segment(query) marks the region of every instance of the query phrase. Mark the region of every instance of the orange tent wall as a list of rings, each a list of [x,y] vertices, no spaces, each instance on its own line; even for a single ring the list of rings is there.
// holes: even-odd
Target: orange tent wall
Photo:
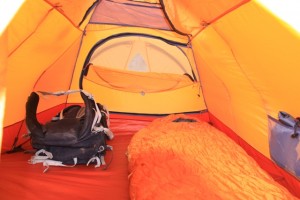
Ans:
[[[4,111],[6,100],[6,71],[8,51],[8,36],[7,31],[5,34],[5,31],[8,25],[11,21],[14,16],[18,11],[20,7],[24,2],[22,0],[13,2],[2,1],[0,4],[0,12],[2,13],[1,17],[0,28],[0,75],[0,126],[0,153],[1,153],[3,141],[2,142],[3,136],[3,131]]]
[[[8,27],[5,34],[9,34],[8,43],[8,62],[6,79],[7,93],[6,97],[7,101],[5,111],[5,113],[12,113],[5,115],[4,124],[6,126],[24,119],[25,115],[24,105],[30,92],[35,89],[36,82],[40,79],[43,74],[49,74],[48,70],[55,68],[59,65],[60,70],[55,77],[51,76],[48,81],[44,81],[37,89],[68,89],[69,85],[63,84],[57,79],[59,75],[63,76],[63,82],[71,80],[72,73],[64,73],[66,69],[62,68],[61,63],[64,63],[64,67],[72,68],[76,60],[79,45],[74,44],[76,40],[80,42],[82,31],[70,23],[70,19],[66,17],[47,3],[42,1],[26,1],[22,6],[20,10],[14,18],[12,22]],[[46,105],[48,108],[57,104],[59,102],[50,102],[50,105]],[[70,50],[72,53],[70,56]]]
[[[1,34],[3,30],[1,28],[3,27],[0,27],[0,47],[1,45],[0,52],[0,76],[2,77],[0,80],[0,154],[1,152],[2,147],[3,131],[3,127],[4,113],[5,99],[6,93],[5,80],[6,70],[5,66],[7,65],[7,35],[1,36]]]
[[[25,111],[24,106],[31,91],[36,90],[45,90],[50,91],[65,90],[69,89],[69,87],[81,39],[82,31],[79,25],[85,14],[94,1],[87,1],[77,2],[61,1],[59,2],[27,0],[21,6],[3,33],[1,38],[7,45],[7,54],[0,54],[8,59],[4,69],[1,65],[1,81],[6,81],[4,85],[6,90],[5,99],[5,106],[1,107],[1,113],[4,113],[3,128],[4,126],[2,149],[8,150],[13,143],[14,137],[20,132],[22,134],[26,132],[26,126],[21,124],[25,117]],[[51,100],[42,99],[39,108],[39,112],[66,102],[66,97],[61,97]],[[83,28],[86,23],[84,20],[81,24]],[[5,91],[1,87],[1,93]],[[1,51],[6,50],[1,47]]]
[[[278,111],[284,110],[294,115],[298,114],[300,97],[295,88],[297,77],[297,73],[289,73],[296,70],[300,59],[297,53],[300,49],[299,35],[254,2],[251,2],[228,14],[206,29],[195,39],[195,43],[197,43],[200,57],[200,62],[204,67],[200,68],[202,76],[203,89],[208,108],[213,115],[220,119],[253,147],[263,153],[264,155],[269,156],[268,133],[268,125],[267,114],[277,118]]]
[[[217,2],[213,2],[205,0],[191,0],[187,1],[177,0],[168,0],[163,2],[163,4],[170,20],[178,30],[184,33],[190,33],[193,37],[196,35],[208,25],[219,18],[227,13],[232,11],[239,7],[239,6],[245,4],[251,0],[230,0],[232,1],[224,0],[220,0]]]
[[[298,54],[300,47],[299,33],[261,6],[258,1],[240,0],[229,1],[223,0],[216,2],[201,0],[182,1],[178,0],[164,0],[164,5],[169,18],[177,29],[182,32],[191,34],[191,41],[201,82],[176,92],[168,92],[150,96],[146,103],[152,103],[158,99],[168,104],[170,100],[183,96],[188,97],[176,107],[181,111],[191,111],[197,109],[207,109],[214,116],[237,134],[258,151],[269,157],[267,115],[276,117],[278,110],[284,110],[295,116],[299,116],[300,104],[299,106],[300,95],[297,90],[300,58]],[[73,3],[67,1],[45,1],[27,0],[9,26],[3,36],[8,36],[8,60],[7,67],[0,66],[0,74],[6,78],[0,78],[0,98],[6,96],[4,126],[7,127],[24,119],[25,113],[24,107],[29,93],[33,90],[58,90],[77,89],[79,75],[88,52],[95,42],[112,34],[126,32],[146,33],[186,42],[187,38],[183,36],[178,37],[171,32],[130,27],[131,28],[103,25],[99,29],[92,25],[86,28],[90,37],[81,44],[83,29],[85,24],[79,25],[87,9],[92,5],[93,1],[80,1]],[[112,109],[116,111],[149,112],[144,105],[140,105],[138,94],[131,94],[106,88],[92,89],[93,83],[88,83],[87,87],[105,103],[110,103]],[[66,97],[61,97],[52,101],[41,100],[39,112],[66,102]],[[68,99],[69,104],[78,102],[79,97],[73,96]],[[174,105],[164,108],[169,112],[173,111]],[[3,84],[8,89],[5,95]],[[158,109],[151,112],[158,112],[160,108],[153,104]],[[97,31],[101,31],[101,36],[97,36]],[[6,53],[0,52],[2,57]]]
[[[1,79],[0,82],[0,154],[1,152],[2,147],[3,131],[3,126],[4,114],[5,98],[6,92],[5,83],[5,79]],[[0,53],[0,73],[1,76],[4,77],[6,73],[5,67],[4,67],[6,64],[6,56],[5,58],[6,53],[6,49],[5,46],[7,45],[3,45],[2,39],[0,39],[0,45],[4,48],[1,48]]]
[[[300,95],[296,90],[298,72],[293,74],[299,66],[300,57],[297,55],[300,49],[299,33],[261,6],[258,1],[222,1],[214,7],[209,7],[206,1],[200,1],[176,2],[172,1],[172,5],[164,3],[171,16],[179,16],[170,19],[181,31],[194,33],[192,43],[200,73],[203,92],[209,112],[218,118],[252,146],[269,158],[268,129],[267,115],[277,117],[278,111],[284,110],[295,116],[298,115]],[[179,13],[188,11],[189,15],[180,15]],[[174,6],[178,9],[170,9]]]

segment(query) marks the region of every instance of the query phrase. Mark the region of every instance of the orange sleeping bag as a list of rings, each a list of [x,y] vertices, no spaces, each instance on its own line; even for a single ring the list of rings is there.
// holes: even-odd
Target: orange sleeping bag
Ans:
[[[255,200],[264,199],[281,199],[283,200],[296,199],[289,191],[275,181],[264,171],[259,166],[243,149],[224,134],[206,122],[182,114],[178,114],[156,119],[146,127],[137,132],[133,137],[128,147],[128,152],[130,188],[130,197],[132,200],[177,199],[186,199],[190,200],[201,199],[209,200],[220,199],[233,200],[240,199],[251,199]]]

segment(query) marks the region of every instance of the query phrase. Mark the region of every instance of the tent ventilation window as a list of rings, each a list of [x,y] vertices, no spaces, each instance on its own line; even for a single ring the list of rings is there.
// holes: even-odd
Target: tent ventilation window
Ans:
[[[139,92],[143,91],[147,93],[152,92],[158,92],[168,90],[172,90],[194,84],[194,76],[190,61],[187,56],[187,47],[181,44],[173,43],[167,42],[157,38],[138,35],[115,37],[106,41],[97,47],[93,52],[88,62],[91,63],[88,74],[85,79],[97,84],[114,89],[132,92]]]

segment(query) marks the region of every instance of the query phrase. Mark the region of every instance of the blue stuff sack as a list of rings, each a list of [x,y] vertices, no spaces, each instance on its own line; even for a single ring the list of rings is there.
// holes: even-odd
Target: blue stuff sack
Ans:
[[[273,118],[269,116],[269,125],[270,129],[269,134],[269,144],[271,159],[282,168],[294,175],[300,178],[300,143],[299,139],[300,129],[300,122],[299,118],[295,118],[286,112],[280,111],[278,115],[278,119]]]

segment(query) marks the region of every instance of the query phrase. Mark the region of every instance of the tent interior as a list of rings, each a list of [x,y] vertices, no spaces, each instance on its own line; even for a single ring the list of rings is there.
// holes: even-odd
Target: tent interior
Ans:
[[[300,164],[299,160],[300,148],[297,130],[300,113],[300,94],[297,90],[298,80],[300,43],[299,22],[292,23],[283,16],[275,12],[267,0],[223,0],[214,2],[206,0],[95,0],[76,1],[60,0],[25,0],[0,34],[0,126],[1,130],[0,193],[1,199],[50,199],[54,198],[75,199],[105,198],[112,199],[169,199],[175,197],[186,199],[300,199]],[[107,143],[113,147],[113,151],[108,151],[105,160],[109,165],[106,170],[83,165],[71,167],[50,167],[45,174],[43,164],[30,165],[28,161],[32,155],[32,148],[25,119],[26,115],[25,105],[31,92],[36,91],[56,92],[82,90],[92,94],[96,101],[106,106],[110,114],[110,129],[116,137]],[[45,96],[40,99],[37,110],[37,118],[42,123],[47,123],[54,116],[69,105],[84,104],[79,93],[59,96]],[[283,111],[296,121],[290,126],[279,121],[279,114]],[[300,5],[290,0],[287,6],[291,15]],[[198,161],[199,155],[208,160],[215,156],[217,160],[210,162]],[[222,147],[221,143],[228,145],[223,155],[217,153]],[[176,122],[187,119],[175,124],[166,120],[178,115]],[[211,135],[213,139],[198,139],[198,135]],[[209,133],[199,128],[203,121]],[[189,152],[180,146],[194,146]],[[219,161],[226,159],[228,154],[228,160],[214,168]],[[222,173],[227,178],[215,180]],[[258,170],[250,174],[246,169]],[[177,135],[185,137],[178,142]],[[190,135],[196,138],[184,141]],[[212,150],[212,156],[205,150]],[[173,176],[182,181],[174,181]],[[211,145],[204,148],[205,143]],[[238,174],[242,175],[233,180]]]

